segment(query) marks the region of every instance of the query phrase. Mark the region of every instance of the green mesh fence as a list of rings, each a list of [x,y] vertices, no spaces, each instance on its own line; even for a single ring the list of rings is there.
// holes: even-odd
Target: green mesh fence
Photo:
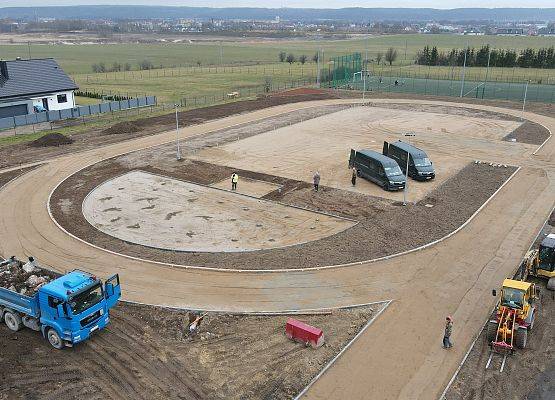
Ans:
[[[321,71],[321,87],[348,89],[360,91],[377,92],[409,93],[436,96],[446,96],[522,102],[525,96],[527,102],[555,103],[555,79],[550,77],[533,79],[527,79],[515,73],[515,69],[508,69],[503,75],[488,76],[484,67],[482,75],[477,76],[470,67],[463,82],[462,68],[457,68],[434,74],[432,69],[420,68],[412,68],[383,65],[378,66],[370,62],[367,67],[363,68],[363,61],[359,53],[332,58]]]
[[[362,68],[362,58],[360,53],[354,53],[348,55],[336,57],[329,60],[328,64],[328,68],[323,71],[323,77],[322,81],[328,83],[329,87],[337,88],[346,86],[355,79],[357,75],[360,75]]]

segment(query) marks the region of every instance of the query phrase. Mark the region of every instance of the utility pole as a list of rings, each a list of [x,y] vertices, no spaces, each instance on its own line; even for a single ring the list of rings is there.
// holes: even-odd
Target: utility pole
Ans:
[[[407,159],[406,166],[405,181],[405,185],[403,193],[403,205],[406,206],[407,204],[408,189],[409,169],[409,165],[410,155],[407,151],[406,153]],[[414,137],[416,133],[405,133],[404,136],[407,137]],[[407,138],[407,143],[409,142]]]
[[[29,59],[31,59],[31,43],[32,42],[28,41],[28,49]]]
[[[180,161],[182,158],[180,147],[179,130],[178,111],[178,104],[175,104],[176,127],[176,146],[177,148],[176,153],[176,157],[177,161]]]
[[[219,48],[220,46],[220,65],[223,65],[223,50],[222,43],[220,40],[219,44],[220,44]]]
[[[462,75],[461,87],[460,94],[461,99],[463,96],[464,87],[465,79],[465,74],[467,57],[468,43],[467,41],[467,45],[464,51],[464,59]]]

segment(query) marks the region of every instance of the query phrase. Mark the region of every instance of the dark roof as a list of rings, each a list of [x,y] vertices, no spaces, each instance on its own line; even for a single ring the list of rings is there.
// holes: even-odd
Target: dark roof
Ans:
[[[422,150],[408,143],[398,140],[397,142],[391,143],[393,145],[407,152],[412,155],[413,158],[422,158],[427,157],[427,154]]]
[[[547,236],[546,236],[541,243],[542,246],[550,248],[555,248],[555,234],[551,234]]]
[[[391,158],[372,150],[365,149],[361,150],[357,150],[357,153],[360,153],[366,156],[381,162],[383,165],[387,166],[392,165],[396,166],[398,165],[396,161]]]
[[[47,59],[40,59],[0,61],[0,99],[23,97],[67,90],[76,90],[78,88],[69,76],[62,70],[54,59],[49,58]]]

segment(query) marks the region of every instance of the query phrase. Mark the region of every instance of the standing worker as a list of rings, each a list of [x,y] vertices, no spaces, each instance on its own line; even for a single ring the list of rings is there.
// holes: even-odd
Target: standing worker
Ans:
[[[237,189],[238,178],[238,174],[234,172],[231,177],[232,189],[233,191]]]
[[[451,315],[446,317],[446,322],[444,335],[443,342],[443,348],[448,349],[452,347],[453,345],[450,339],[452,333],[453,323]]]
[[[353,167],[352,170],[352,179],[351,177],[352,186],[355,186],[356,184],[357,175],[357,171],[355,167]]]
[[[319,187],[320,179],[320,175],[318,171],[316,171],[313,176],[314,187],[315,191],[318,191]]]

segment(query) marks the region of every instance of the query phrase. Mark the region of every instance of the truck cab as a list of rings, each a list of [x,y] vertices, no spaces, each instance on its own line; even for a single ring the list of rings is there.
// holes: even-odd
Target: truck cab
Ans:
[[[118,274],[112,277],[106,281],[104,287],[98,278],[85,272],[77,270],[52,281],[39,289],[38,296],[39,307],[41,311],[40,315],[41,331],[53,347],[60,348],[65,345],[70,346],[86,339],[96,331],[105,327],[109,321],[109,309],[115,305],[121,294]]]

